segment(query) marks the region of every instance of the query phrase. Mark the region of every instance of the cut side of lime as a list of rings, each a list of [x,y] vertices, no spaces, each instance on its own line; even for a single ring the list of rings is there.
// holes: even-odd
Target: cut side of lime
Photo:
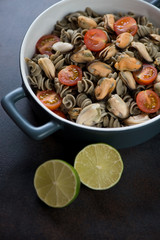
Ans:
[[[92,144],[87,146],[80,151],[75,158],[74,167],[77,171],[79,175],[81,182],[88,187],[95,190],[104,190],[110,188],[116,184],[120,179],[121,175],[123,171],[123,162],[121,157],[118,151],[114,148],[104,143],[95,143],[97,144]]]
[[[80,189],[80,180],[78,175],[75,169],[68,163],[62,160],[57,159],[53,159],[43,163],[43,164],[38,167],[35,173],[34,180],[34,186],[37,194],[40,199],[49,206],[52,207],[59,208],[64,207],[68,205],[74,200],[75,200],[79,193]]]

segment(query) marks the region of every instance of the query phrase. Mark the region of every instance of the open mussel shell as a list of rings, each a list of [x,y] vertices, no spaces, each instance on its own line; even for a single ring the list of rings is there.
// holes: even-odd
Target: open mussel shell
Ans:
[[[117,61],[114,66],[115,66],[116,69],[120,71],[131,71],[131,72],[139,70],[142,66],[142,63],[137,59],[126,54],[122,54],[118,57]]]
[[[91,104],[82,109],[82,110],[79,115],[76,121],[76,123],[88,126],[93,126],[98,123],[100,122],[101,118],[101,107],[99,103],[93,103],[95,104]]]
[[[130,126],[142,123],[149,120],[150,119],[148,115],[149,114],[142,113],[140,114],[135,116],[131,116],[123,121],[125,124],[125,125]]]
[[[97,23],[96,22],[93,18],[80,15],[78,18],[78,23],[79,27],[81,27],[83,29],[89,29],[96,28],[97,27]]]
[[[112,96],[108,99],[106,107],[107,107],[107,109],[117,117],[121,119],[125,119],[125,118],[129,117],[129,109],[128,105],[124,102],[122,98],[117,95],[119,94],[113,94],[115,95],[110,95]]]
[[[89,64],[87,68],[89,72],[95,76],[102,77],[107,77],[113,70],[110,65],[107,64],[100,61],[93,61],[93,62]]]
[[[153,60],[151,56],[149,54],[144,44],[140,42],[132,42],[131,45],[133,48],[137,49],[139,53],[143,58],[145,60],[148,62],[153,62]]]
[[[95,89],[95,96],[97,100],[101,100],[103,99],[113,92],[116,86],[116,80],[113,78],[103,78],[99,80],[98,84]]]
[[[127,48],[125,47],[129,46],[129,44],[133,41],[133,37],[132,34],[128,33],[129,32],[126,32],[119,34],[116,39],[116,46],[122,49]]]
[[[90,50],[86,49],[82,49],[84,50],[81,50],[75,53],[70,57],[71,61],[78,63],[85,63],[93,61],[95,58]]]
[[[120,77],[126,86],[132,90],[135,90],[136,88],[136,82],[133,76],[132,72],[128,71],[122,71],[119,73]]]

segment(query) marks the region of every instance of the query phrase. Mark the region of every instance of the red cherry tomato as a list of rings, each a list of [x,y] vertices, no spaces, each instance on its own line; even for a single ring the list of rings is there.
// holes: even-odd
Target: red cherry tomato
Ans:
[[[53,110],[57,109],[60,105],[61,105],[62,101],[61,97],[55,92],[51,90],[46,90],[44,91],[38,91],[37,96],[38,98],[48,109]]]
[[[138,29],[137,23],[135,19],[131,17],[127,16],[126,16],[124,17],[123,17],[118,20],[114,23],[114,30],[116,33],[118,35],[125,32],[129,32],[130,33],[134,36],[136,33]]]
[[[50,56],[52,53],[52,48],[53,44],[61,40],[56,36],[51,34],[49,35],[45,35],[43,36],[37,41],[36,46],[37,51],[42,54],[46,54]]]
[[[53,112],[59,116],[65,119],[67,119],[64,113],[60,110],[54,110]]]
[[[135,79],[139,84],[143,85],[147,85],[153,82],[156,78],[158,73],[157,74],[157,70],[154,66],[147,64],[143,64],[143,65],[142,69],[133,73],[133,75]]]
[[[105,48],[106,46],[106,44],[108,40],[108,38],[105,32],[100,29],[91,29],[87,31],[84,37],[84,42],[88,49],[92,51],[95,51],[96,52],[101,50]]]
[[[154,113],[158,111],[160,107],[160,101],[159,97],[154,91],[150,90],[146,90],[139,92],[136,98],[136,101],[138,106],[140,110],[146,113]]]
[[[70,65],[61,70],[58,74],[58,78],[61,83],[65,85],[72,86],[76,85],[78,81],[82,80],[82,72],[81,68],[75,65]]]

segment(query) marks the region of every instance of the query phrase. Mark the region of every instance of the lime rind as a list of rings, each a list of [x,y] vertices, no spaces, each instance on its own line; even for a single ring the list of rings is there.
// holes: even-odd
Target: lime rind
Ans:
[[[51,207],[57,208],[61,208],[67,206],[74,201],[77,197],[79,193],[81,184],[79,176],[76,170],[73,166],[66,162],[62,160],[58,159],[53,159],[46,162],[45,162],[38,167],[35,173],[34,180],[34,187],[36,191],[38,197],[46,204]],[[73,178],[73,185],[69,183],[71,183],[72,182],[67,182],[67,176],[63,175],[63,172],[60,172],[60,170],[63,171],[63,169],[59,169],[59,171],[56,177],[56,174],[54,166],[56,164],[60,164],[66,169],[67,169],[69,177]],[[59,177],[60,176],[61,183],[58,187],[54,187],[55,182],[57,177],[58,179]],[[67,191],[71,191],[72,193],[70,198],[69,199],[66,193]],[[57,195],[55,194],[57,194],[59,194],[59,200]],[[61,177],[60,175],[61,173],[62,175]],[[65,179],[63,179],[64,177],[65,176]],[[49,200],[52,199],[52,201]],[[59,201],[59,203],[56,202]],[[53,196],[54,193],[55,195]]]
[[[122,175],[124,167],[122,159],[120,153],[113,147],[105,143],[96,143],[85,146],[78,154],[77,154],[75,159],[74,166],[78,173],[82,184],[83,184],[89,188],[95,190],[106,190],[116,185],[119,181]],[[106,158],[111,159],[107,162],[110,164],[109,168],[111,165],[109,161],[112,161],[112,157],[113,153],[116,158],[114,164],[118,164],[117,168],[118,170],[117,174],[115,174],[114,170],[113,172],[114,168],[110,171],[117,176],[112,179],[110,179],[106,177],[105,181],[109,183],[105,183],[103,186],[100,184],[101,180],[101,176],[102,178],[105,176],[98,175],[99,169],[97,169],[103,167],[107,170],[107,166],[105,166],[106,162],[104,162],[104,153],[103,149],[106,148],[107,152]],[[97,181],[94,185],[93,182],[95,182],[96,177]],[[94,159],[93,157],[94,154]],[[107,172],[106,173],[107,176]]]

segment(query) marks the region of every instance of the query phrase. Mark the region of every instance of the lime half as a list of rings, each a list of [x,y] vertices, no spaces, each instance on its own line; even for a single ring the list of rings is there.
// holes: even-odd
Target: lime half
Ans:
[[[78,173],[80,178],[81,182],[88,187],[95,190],[104,190],[109,188],[115,185],[119,180],[123,171],[123,163],[120,155],[118,151],[114,148],[113,147],[103,143],[98,143],[96,144],[92,144],[87,146],[80,151],[77,155],[75,159],[74,166]]]
[[[78,175],[75,169],[68,163],[62,160],[56,159],[54,160],[50,160],[44,163],[38,167],[35,173],[34,180],[34,186],[38,196],[41,200],[49,206],[52,207],[60,208],[68,205],[78,196],[80,188],[80,180]]]

